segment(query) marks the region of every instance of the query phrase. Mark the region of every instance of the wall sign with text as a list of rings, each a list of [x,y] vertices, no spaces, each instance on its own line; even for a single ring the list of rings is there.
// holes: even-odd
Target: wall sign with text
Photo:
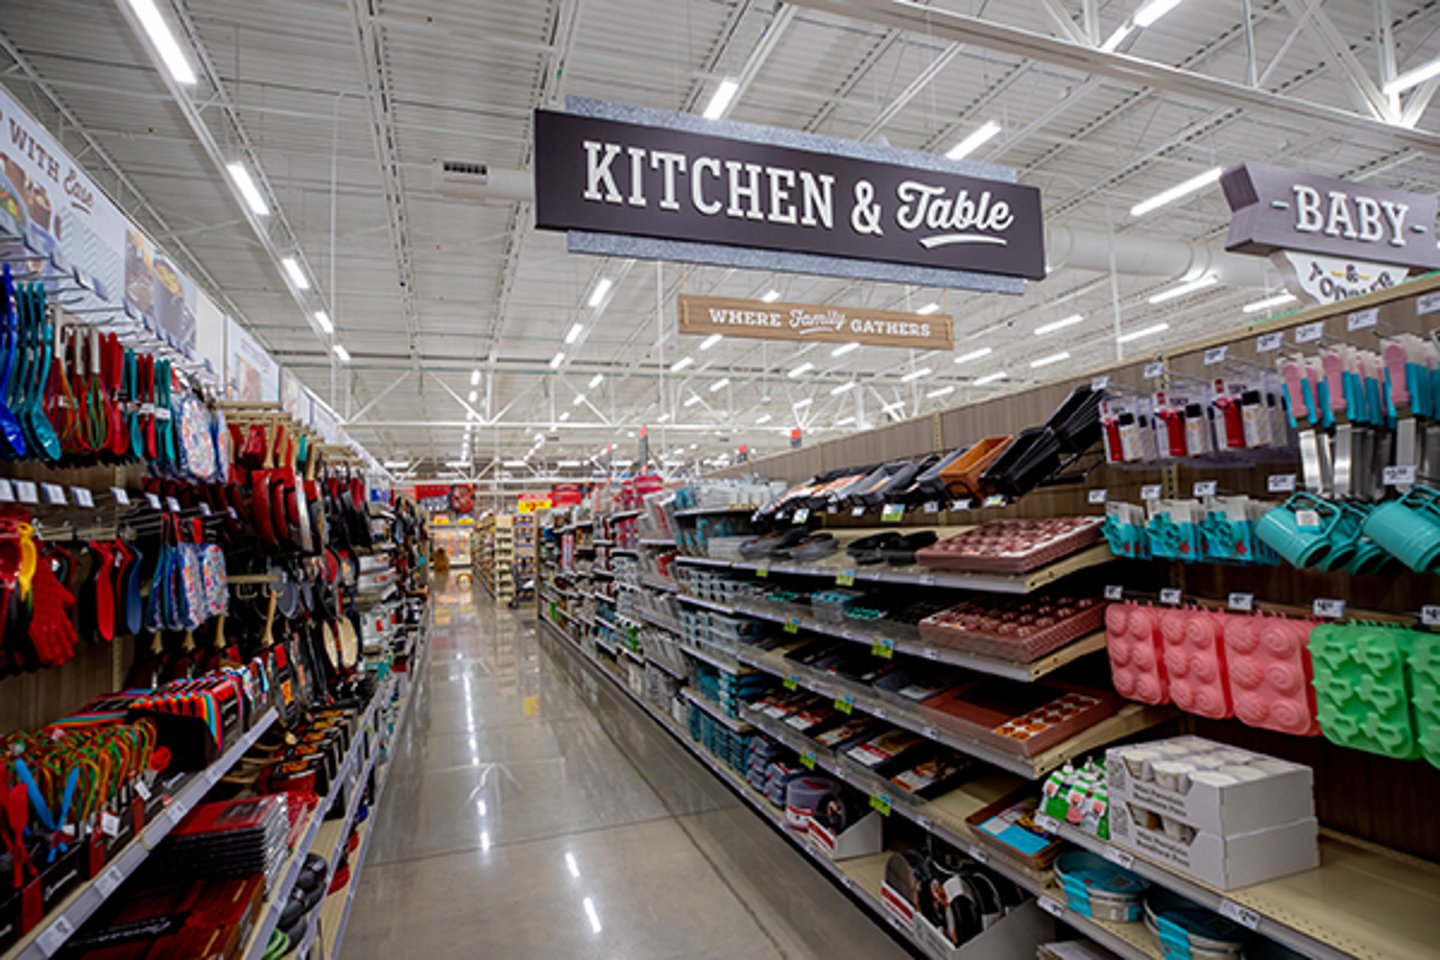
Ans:
[[[814,258],[804,272],[829,273],[826,261],[858,261],[957,273],[950,285],[984,287],[967,281],[963,273],[1038,280],[1046,276],[1040,194],[1036,188],[963,174],[964,164],[894,151],[884,155],[916,159],[916,166],[868,158],[880,148],[834,140],[835,153],[788,145],[823,141],[792,131],[723,123],[715,127],[769,140],[731,137],[689,129],[700,118],[651,112],[644,115],[673,125],[628,122],[608,117],[537,110],[535,116],[535,206],[537,227],[750,251],[771,251]],[[662,243],[652,250],[653,258],[693,259],[669,249]]]
[[[814,340],[828,342],[855,342],[879,346],[951,350],[954,345],[952,317],[940,314],[927,315],[831,305],[815,305],[696,296],[682,294],[677,297],[679,313],[678,332],[682,334],[707,335],[718,333],[733,337],[788,340]]]

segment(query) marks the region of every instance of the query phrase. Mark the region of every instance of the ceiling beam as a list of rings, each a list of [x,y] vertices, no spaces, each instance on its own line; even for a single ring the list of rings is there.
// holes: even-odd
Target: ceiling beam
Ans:
[[[1094,45],[1087,32],[1081,29],[1061,6],[1057,0],[1033,0],[1033,4],[1043,13],[1052,25],[1056,28],[1060,35],[1071,42],[1078,44]]]
[[[1367,73],[1343,36],[1320,5],[1320,0],[1284,0],[1285,5],[1297,22],[1304,26],[1307,33],[1320,49],[1321,54],[1338,68],[1358,106],[1376,118],[1393,123],[1398,120],[1398,112],[1390,99]]]

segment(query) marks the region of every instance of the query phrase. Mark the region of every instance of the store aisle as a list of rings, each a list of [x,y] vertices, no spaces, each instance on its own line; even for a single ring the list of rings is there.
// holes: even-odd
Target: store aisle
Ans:
[[[428,671],[397,756],[341,951],[344,960],[527,958],[742,958],[905,957],[905,951],[667,734],[609,684],[560,652],[553,658],[539,647],[534,619],[497,608],[483,591],[452,587],[437,597]]]

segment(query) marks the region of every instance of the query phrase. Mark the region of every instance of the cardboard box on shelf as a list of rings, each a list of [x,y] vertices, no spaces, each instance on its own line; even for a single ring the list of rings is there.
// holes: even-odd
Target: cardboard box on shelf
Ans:
[[[1176,821],[1162,819],[1160,815],[1128,803],[1116,803],[1111,808],[1111,842],[1151,860],[1226,891],[1314,868],[1319,865],[1318,822],[1312,817],[1252,832],[1223,835],[1184,827]]]

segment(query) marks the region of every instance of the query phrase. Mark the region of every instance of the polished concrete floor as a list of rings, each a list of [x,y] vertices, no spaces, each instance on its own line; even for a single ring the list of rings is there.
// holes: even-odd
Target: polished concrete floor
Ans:
[[[734,794],[608,682],[566,660],[573,653],[542,648],[533,616],[497,609],[486,593],[449,586],[438,594],[428,667],[382,803],[341,952],[343,960],[589,958],[609,960],[815,958],[900,958],[907,953]]]

